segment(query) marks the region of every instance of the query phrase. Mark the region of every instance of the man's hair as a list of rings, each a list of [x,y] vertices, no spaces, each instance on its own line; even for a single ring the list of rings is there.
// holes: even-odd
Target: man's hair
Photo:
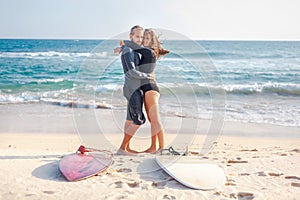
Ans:
[[[137,29],[144,30],[140,25],[136,25],[132,27],[130,31],[130,34],[133,35],[134,35],[134,31]]]

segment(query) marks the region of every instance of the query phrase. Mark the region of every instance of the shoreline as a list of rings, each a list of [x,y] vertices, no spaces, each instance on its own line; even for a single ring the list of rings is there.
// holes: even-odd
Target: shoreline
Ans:
[[[48,104],[36,104],[20,104],[0,105],[0,133],[31,133],[46,134],[67,133],[71,134],[78,133],[79,135],[92,127],[96,125],[95,132],[105,134],[114,133],[118,133],[122,134],[123,130],[123,125],[125,118],[125,111],[106,109],[90,109],[80,108],[76,109]],[[290,138],[300,139],[300,127],[268,124],[233,121],[228,121],[224,120],[222,124],[218,124],[218,128],[220,132],[215,135],[219,136],[259,137]],[[166,116],[162,115],[161,118],[166,133],[171,134],[191,133],[195,135],[207,135],[211,128],[211,120],[179,117],[177,116]],[[148,120],[146,124],[142,125],[137,133],[143,136],[148,136],[150,132],[150,126]]]

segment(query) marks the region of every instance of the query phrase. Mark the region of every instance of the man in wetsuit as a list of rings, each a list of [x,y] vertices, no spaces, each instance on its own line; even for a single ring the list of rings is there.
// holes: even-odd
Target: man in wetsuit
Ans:
[[[123,155],[129,153],[138,153],[131,149],[129,143],[131,139],[139,127],[144,124],[146,120],[142,110],[143,104],[143,93],[141,89],[140,90],[142,80],[149,79],[147,80],[153,79],[153,75],[149,73],[143,73],[137,70],[138,65],[140,60],[139,55],[128,46],[122,46],[122,52],[121,59],[124,72],[125,76],[125,80],[123,88],[123,94],[126,98],[128,102],[127,109],[127,114],[125,123],[124,128],[124,137],[121,145],[117,153]],[[143,35],[143,28],[139,26],[135,26],[131,28],[130,37],[131,41],[139,45],[143,44],[142,43]]]

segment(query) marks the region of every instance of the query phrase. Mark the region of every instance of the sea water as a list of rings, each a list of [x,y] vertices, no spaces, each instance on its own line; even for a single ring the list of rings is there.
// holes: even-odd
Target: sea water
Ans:
[[[235,121],[261,123],[300,127],[300,42],[292,41],[192,41],[200,47],[192,49],[190,41],[168,41],[163,44],[172,52],[159,60],[155,71],[157,83],[161,91],[160,110],[162,115],[204,119],[211,119],[215,108],[214,99],[219,98],[224,99],[224,119],[228,121]],[[90,109],[103,108],[126,110],[126,100],[122,94],[122,89],[124,77],[120,56],[113,54],[113,48],[117,47],[119,42],[114,40],[53,40],[1,39],[0,44],[0,104],[21,104],[25,103],[54,104],[58,106],[68,106],[78,109],[86,108]],[[213,71],[218,77],[210,77],[208,71]],[[218,79],[218,84],[211,84],[212,79]]]

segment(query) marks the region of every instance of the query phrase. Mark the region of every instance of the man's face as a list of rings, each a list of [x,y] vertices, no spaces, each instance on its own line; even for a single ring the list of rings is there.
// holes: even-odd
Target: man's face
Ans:
[[[134,30],[134,34],[132,36],[130,33],[130,37],[131,41],[139,45],[141,45],[143,40],[143,30],[139,29],[135,29],[137,30]]]

